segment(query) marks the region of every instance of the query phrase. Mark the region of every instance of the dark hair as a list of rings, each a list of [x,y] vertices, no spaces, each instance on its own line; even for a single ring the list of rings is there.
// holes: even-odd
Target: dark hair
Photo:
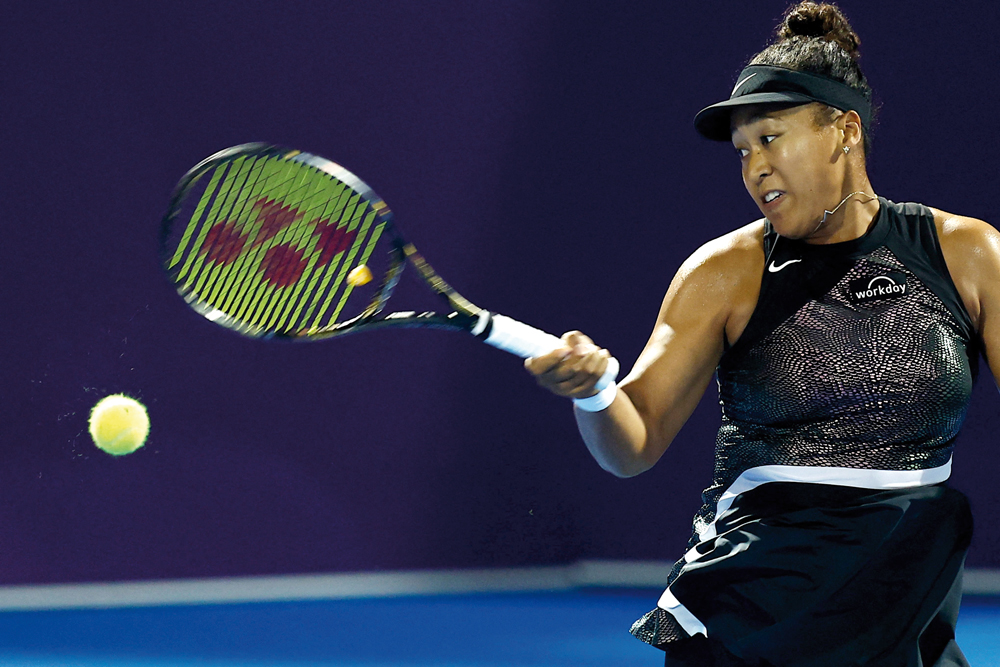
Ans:
[[[788,9],[778,27],[776,40],[750,60],[748,65],[770,65],[822,75],[839,81],[856,90],[871,103],[872,90],[858,64],[860,39],[840,9],[835,4],[804,1]],[[817,122],[829,124],[836,116],[836,110],[825,105]],[[869,156],[871,148],[871,127],[863,127],[863,141],[865,157]],[[873,105],[873,123],[876,110]]]

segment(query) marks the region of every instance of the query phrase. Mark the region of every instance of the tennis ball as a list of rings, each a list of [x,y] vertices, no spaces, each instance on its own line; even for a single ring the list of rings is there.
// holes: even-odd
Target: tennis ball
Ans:
[[[360,286],[369,283],[373,278],[372,272],[366,265],[362,264],[354,268],[348,275],[347,280],[350,285],[355,286]]]
[[[101,399],[92,409],[89,420],[89,431],[96,446],[107,453],[117,456],[131,453],[143,446],[149,433],[150,423],[146,408],[138,401],[122,394],[114,394]]]

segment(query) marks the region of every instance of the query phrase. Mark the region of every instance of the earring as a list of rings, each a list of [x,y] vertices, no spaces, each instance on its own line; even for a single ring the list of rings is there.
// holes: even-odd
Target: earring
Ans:
[[[844,153],[847,154],[849,153],[850,149],[849,147],[845,146],[844,148],[843,146]]]

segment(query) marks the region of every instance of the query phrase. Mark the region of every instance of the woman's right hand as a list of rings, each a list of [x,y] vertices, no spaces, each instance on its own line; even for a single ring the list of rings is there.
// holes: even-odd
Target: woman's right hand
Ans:
[[[595,345],[591,339],[579,331],[571,331],[564,334],[561,338],[565,346],[545,355],[526,359],[524,363],[525,367],[535,378],[538,384],[559,396],[571,398],[585,398],[597,393],[595,386],[605,372],[611,355],[608,351]]]

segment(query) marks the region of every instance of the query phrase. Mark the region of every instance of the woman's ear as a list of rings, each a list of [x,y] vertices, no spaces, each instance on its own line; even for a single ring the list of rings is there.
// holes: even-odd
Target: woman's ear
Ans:
[[[860,150],[863,140],[863,130],[861,120],[859,114],[855,111],[851,110],[842,114],[837,120],[838,126],[842,133],[843,145],[853,150]]]

